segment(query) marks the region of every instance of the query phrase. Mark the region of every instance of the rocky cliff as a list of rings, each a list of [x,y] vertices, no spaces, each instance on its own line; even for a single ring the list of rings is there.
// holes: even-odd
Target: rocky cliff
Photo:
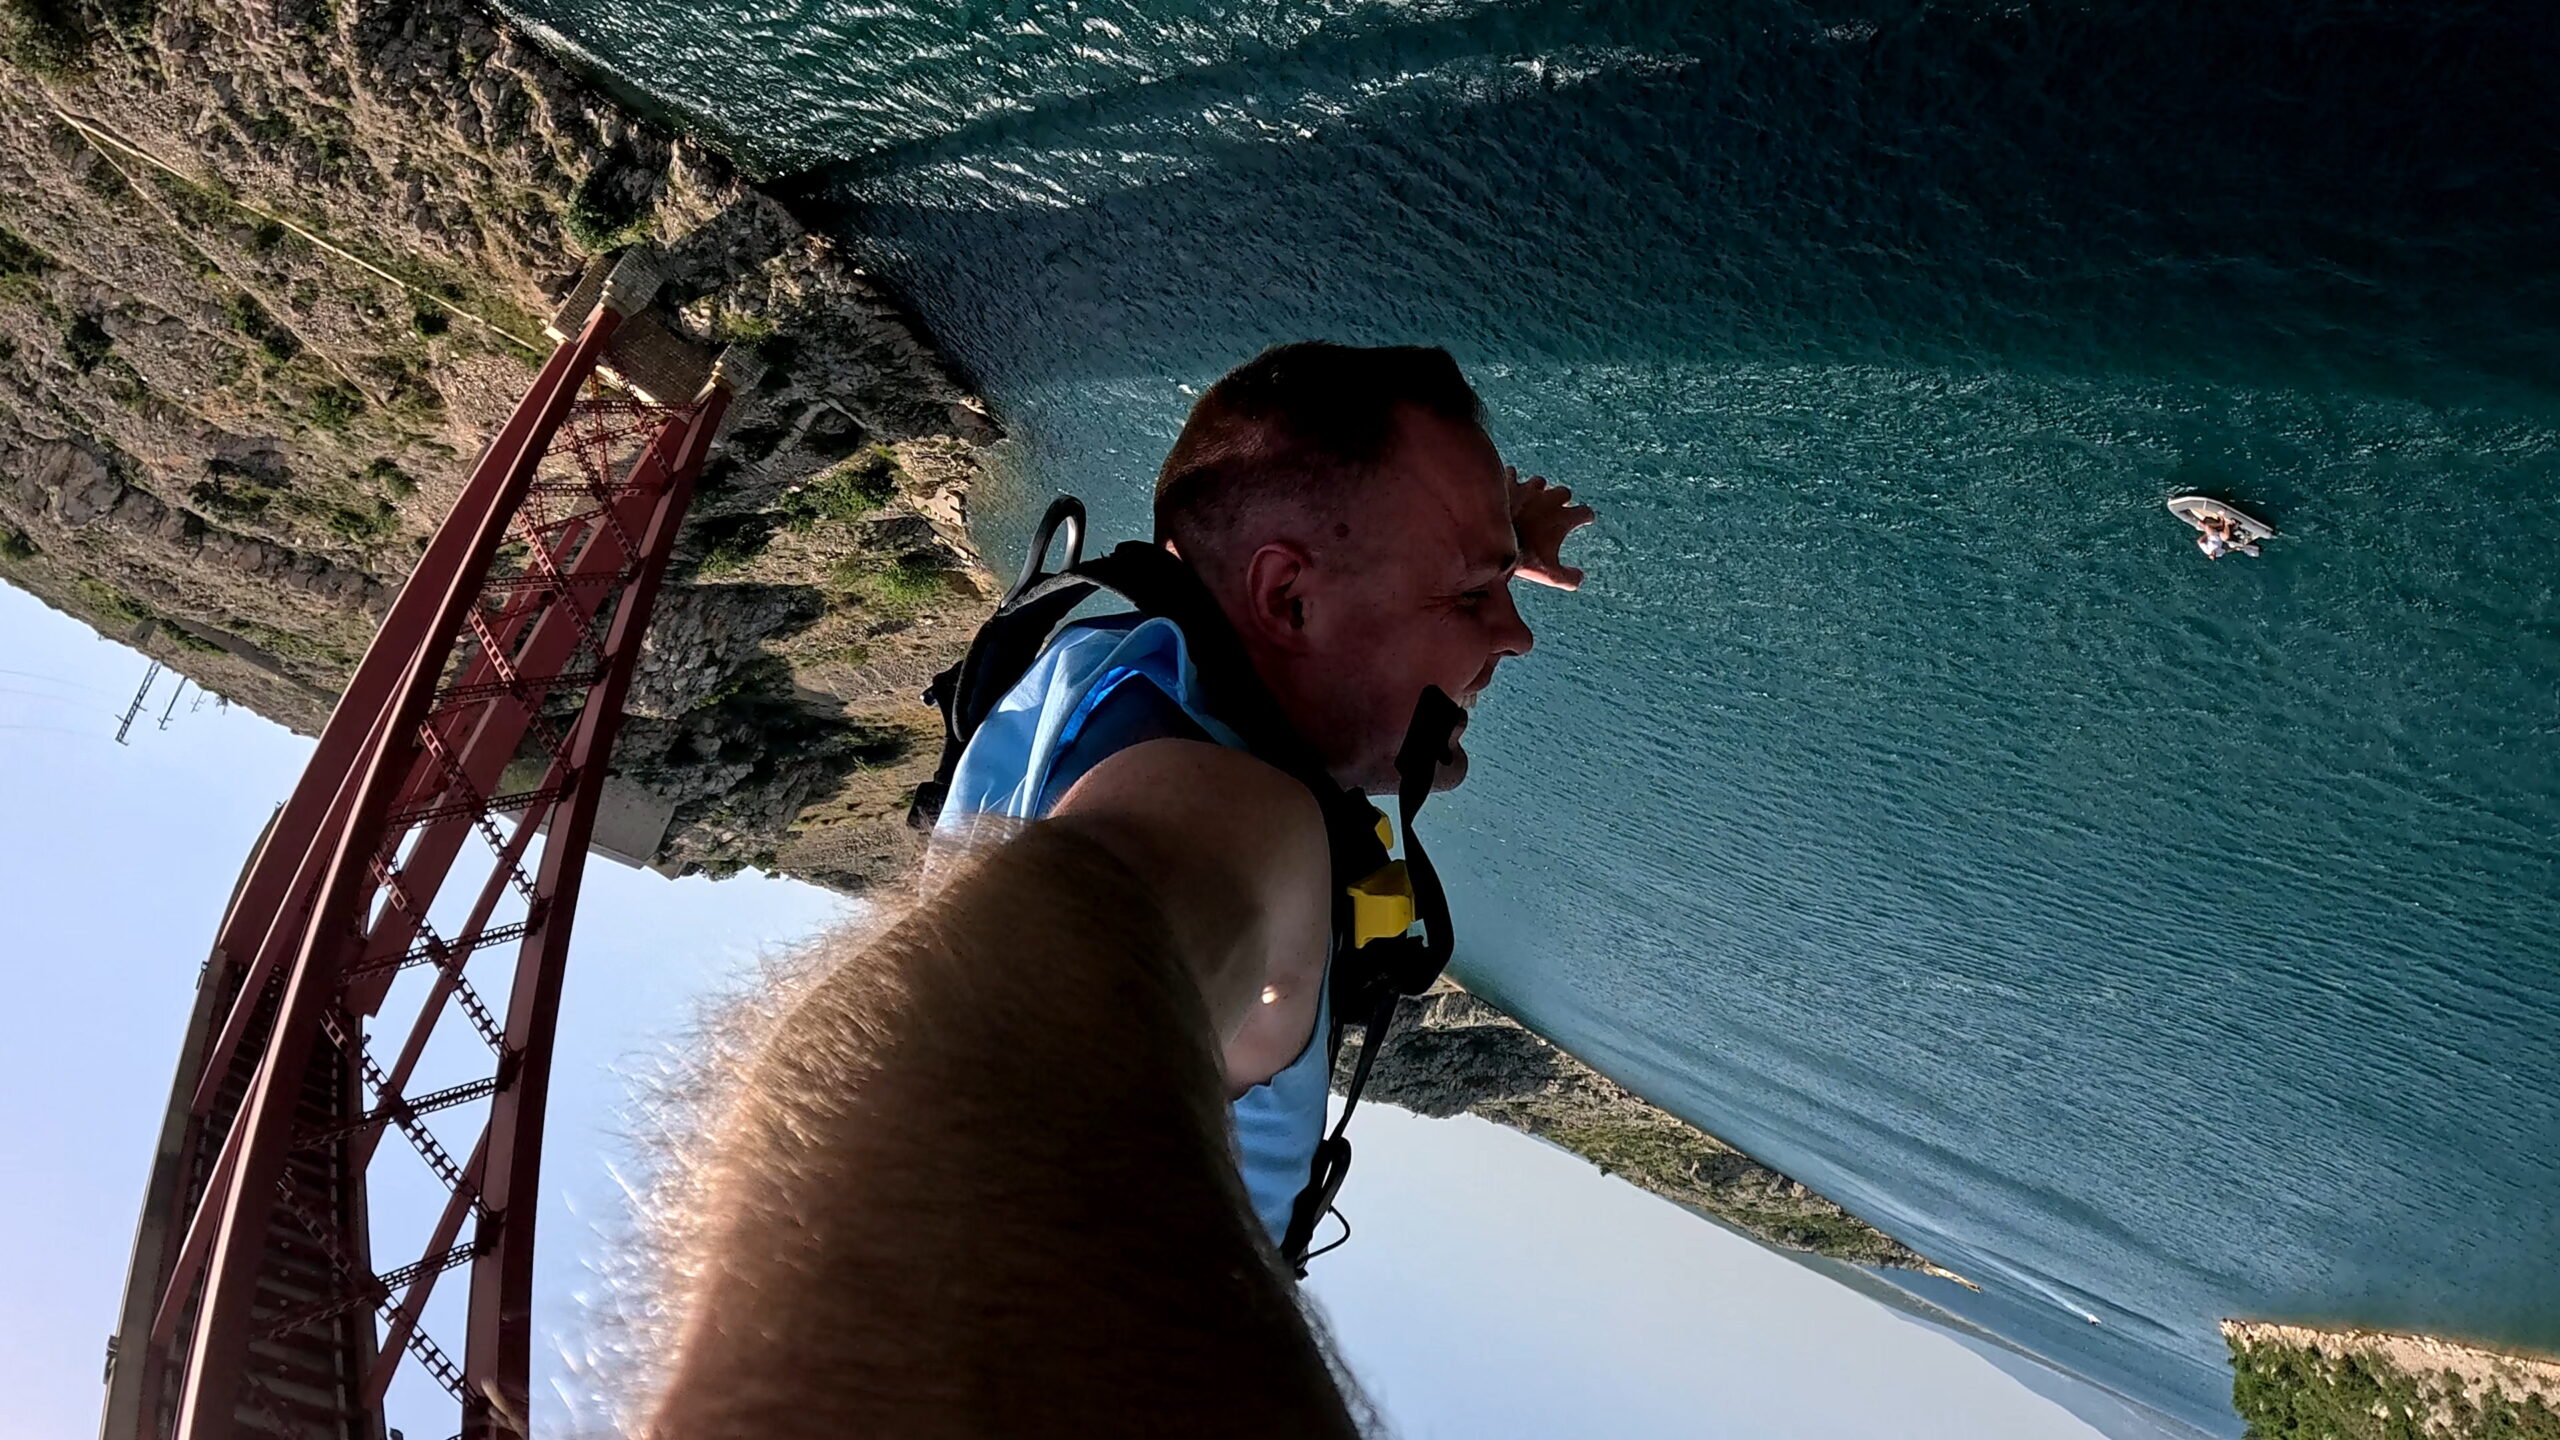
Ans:
[[[1549,1141],[1640,1187],[1732,1225],[1772,1245],[1867,1265],[1924,1270],[1966,1283],[1822,1196],[1608,1080],[1484,1001],[1445,983],[1423,998],[1406,1001],[1372,1072],[1364,1101],[1392,1104],[1435,1119],[1469,1112]],[[1337,1063],[1334,1088],[1340,1091],[1360,1053],[1356,1033]]]
[[[984,609],[983,582],[964,541],[965,503],[996,429],[885,294],[714,153],[635,121],[467,0],[0,0],[0,470],[0,577],[165,661],[206,688],[307,733],[315,730],[407,569],[547,347],[539,322],[593,253],[646,242],[667,275],[668,323],[694,342],[753,344],[768,372],[736,412],[711,463],[631,703],[617,770],[674,806],[661,857],[676,867],[768,866],[856,889],[908,860],[901,808],[934,737],[913,697]]]

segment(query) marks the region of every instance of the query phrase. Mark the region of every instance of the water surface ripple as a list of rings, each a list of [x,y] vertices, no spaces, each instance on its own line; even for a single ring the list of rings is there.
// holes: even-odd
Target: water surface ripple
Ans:
[[[2231,1314],[2359,1322],[2560,1350],[2560,921],[2560,594],[2560,150],[2560,25],[2535,6],[2301,4],[2271,20],[2188,5],[1656,4],[738,3],[518,0],[603,67],[751,155],[906,293],[1022,436],[1016,491],[989,498],[985,538],[1008,554],[1037,496],[1074,489],[1126,532],[1193,389],[1265,343],[1306,335],[1446,342],[1481,380],[1507,451],[1601,505],[1584,594],[1530,599],[1540,650],[1506,673],[1478,722],[1478,776],[1438,820],[1464,928],[1463,975],[1608,1072],[1850,1205],[1985,1288],[1930,1293],[2015,1342],[2191,1424],[2233,1432],[2214,1319]],[[2190,487],[2243,499],[2286,531],[2261,562],[2203,562],[2159,502]]]

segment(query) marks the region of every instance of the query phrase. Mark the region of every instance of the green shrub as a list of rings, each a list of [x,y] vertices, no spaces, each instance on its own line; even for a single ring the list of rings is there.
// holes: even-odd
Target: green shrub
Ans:
[[[88,576],[74,577],[72,588],[89,610],[91,623],[103,634],[121,637],[155,616],[149,607],[107,583]]]
[[[233,196],[213,188],[153,171],[149,176],[181,219],[198,228],[208,230],[228,224],[236,214]]]
[[[324,173],[342,171],[353,157],[354,149],[350,138],[334,130],[325,130],[311,137],[311,151]]]
[[[261,519],[280,498],[290,498],[284,486],[290,475],[279,468],[246,465],[217,456],[206,460],[208,478],[190,487],[189,498],[202,512],[228,520],[245,521]]]
[[[822,520],[851,521],[876,511],[895,494],[898,469],[894,456],[885,447],[876,446],[785,493],[781,506],[787,525],[795,531],[806,531]]]
[[[343,434],[366,409],[366,402],[362,393],[350,385],[334,382],[314,388],[305,400],[302,413],[306,421],[314,427],[335,434]]]
[[[198,654],[224,654],[229,652],[222,645],[198,636],[174,622],[162,624],[157,633],[160,637],[181,651]]]
[[[360,373],[374,382],[385,410],[395,416],[421,421],[443,413],[446,401],[429,376],[427,362],[421,354],[397,351],[371,353],[357,358],[356,364]]]
[[[715,315],[711,327],[713,338],[724,344],[735,344],[757,348],[760,353],[765,346],[774,341],[779,327],[773,319],[764,315],[724,310]]]
[[[190,487],[189,498],[200,510],[224,519],[238,521],[254,520],[263,517],[274,499],[273,493],[262,487],[229,484],[217,478],[199,482]]]
[[[12,561],[22,561],[34,558],[42,552],[22,529],[11,527],[0,527],[0,559]]]
[[[27,70],[49,78],[68,80],[88,71],[95,37],[77,0],[0,0],[0,52]]]
[[[444,309],[421,300],[413,306],[411,321],[414,332],[424,338],[431,338],[445,334],[450,329],[450,316]]]
[[[289,362],[299,354],[302,347],[298,338],[276,322],[260,302],[246,291],[234,291],[224,302],[225,316],[231,328],[256,344],[262,353],[277,363]]]
[[[371,507],[333,506],[325,518],[328,528],[343,539],[360,546],[369,545],[389,535],[396,529],[397,511],[386,502],[376,501]]]
[[[235,616],[225,621],[225,628],[259,649],[286,660],[343,671],[357,663],[358,654],[343,644],[328,638],[300,633]]]
[[[769,546],[772,532],[768,518],[751,513],[707,518],[697,523],[697,534],[703,546],[702,558],[696,567],[696,575],[710,577],[732,573],[742,568]]]
[[[104,379],[104,387],[112,400],[124,408],[139,410],[154,398],[154,393],[139,371],[120,357],[111,356],[99,367]]]
[[[56,267],[52,257],[22,237],[4,227],[0,227],[0,295],[16,295]]]
[[[95,316],[84,313],[73,319],[63,333],[64,350],[75,369],[84,374],[92,371],[112,353],[113,341]]]
[[[641,238],[649,228],[652,189],[628,156],[612,154],[592,168],[573,191],[562,225],[570,241],[590,254],[604,254]]]
[[[395,461],[388,457],[377,457],[366,466],[362,476],[365,481],[379,487],[395,497],[405,497],[414,493],[418,487],[418,482]]]
[[[857,602],[863,609],[887,617],[905,617],[918,613],[949,591],[949,573],[928,554],[912,553],[886,563],[875,557],[855,556],[838,562],[829,573],[837,588]]]
[[[117,167],[103,157],[92,152],[72,162],[78,172],[76,177],[81,186],[95,196],[111,202],[122,200],[129,193],[126,180]]]

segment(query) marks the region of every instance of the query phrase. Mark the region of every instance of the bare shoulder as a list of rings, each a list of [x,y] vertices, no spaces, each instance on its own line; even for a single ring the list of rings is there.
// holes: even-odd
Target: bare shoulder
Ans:
[[[1149,857],[1189,869],[1187,861],[1259,871],[1271,868],[1294,870],[1311,854],[1320,868],[1325,862],[1321,816],[1313,796],[1295,779],[1249,754],[1204,741],[1167,738],[1140,743],[1109,756],[1076,782],[1050,813],[1057,818],[1077,817],[1139,832],[1153,845],[1181,851],[1181,855]]]
[[[1330,857],[1316,800],[1299,781],[1249,755],[1202,741],[1158,738],[1116,752],[1079,779],[1051,811],[1051,820],[1082,829],[1138,876],[1165,916],[1200,980],[1219,1034],[1232,1042],[1275,994],[1293,999],[1261,1024],[1296,1033],[1277,1042],[1291,1055],[1302,1045],[1322,971],[1330,921]],[[1231,1074],[1248,1082],[1267,1076],[1261,1057],[1229,1053]]]

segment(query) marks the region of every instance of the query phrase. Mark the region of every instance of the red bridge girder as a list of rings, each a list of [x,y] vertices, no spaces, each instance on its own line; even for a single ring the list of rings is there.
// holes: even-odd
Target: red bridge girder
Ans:
[[[407,1364],[452,1395],[464,1440],[527,1434],[535,1209],[552,1044],[572,922],[610,754],[649,618],[708,448],[749,360],[725,352],[691,401],[666,406],[603,393],[591,383],[618,330],[651,299],[656,276],[634,255],[614,267],[580,329],[559,345],[481,458],[350,680],[303,775],[246,865],[207,962],[145,1204],[109,1377],[104,1440],[384,1440],[384,1392]],[[434,1223],[377,1273],[369,1177],[394,1129],[444,1189]],[[434,1036],[454,1013],[493,1054],[486,1072],[410,1094]],[[441,1275],[469,1267],[459,1364],[419,1323]],[[439,932],[437,900],[483,850],[486,861],[458,922]],[[513,944],[500,1017],[467,971]],[[478,1113],[478,1134],[460,1163],[427,1122]],[[387,1068],[370,1047],[380,1035],[399,1036]],[[378,1025],[395,995],[405,1022]],[[503,782],[539,765],[539,784]]]

